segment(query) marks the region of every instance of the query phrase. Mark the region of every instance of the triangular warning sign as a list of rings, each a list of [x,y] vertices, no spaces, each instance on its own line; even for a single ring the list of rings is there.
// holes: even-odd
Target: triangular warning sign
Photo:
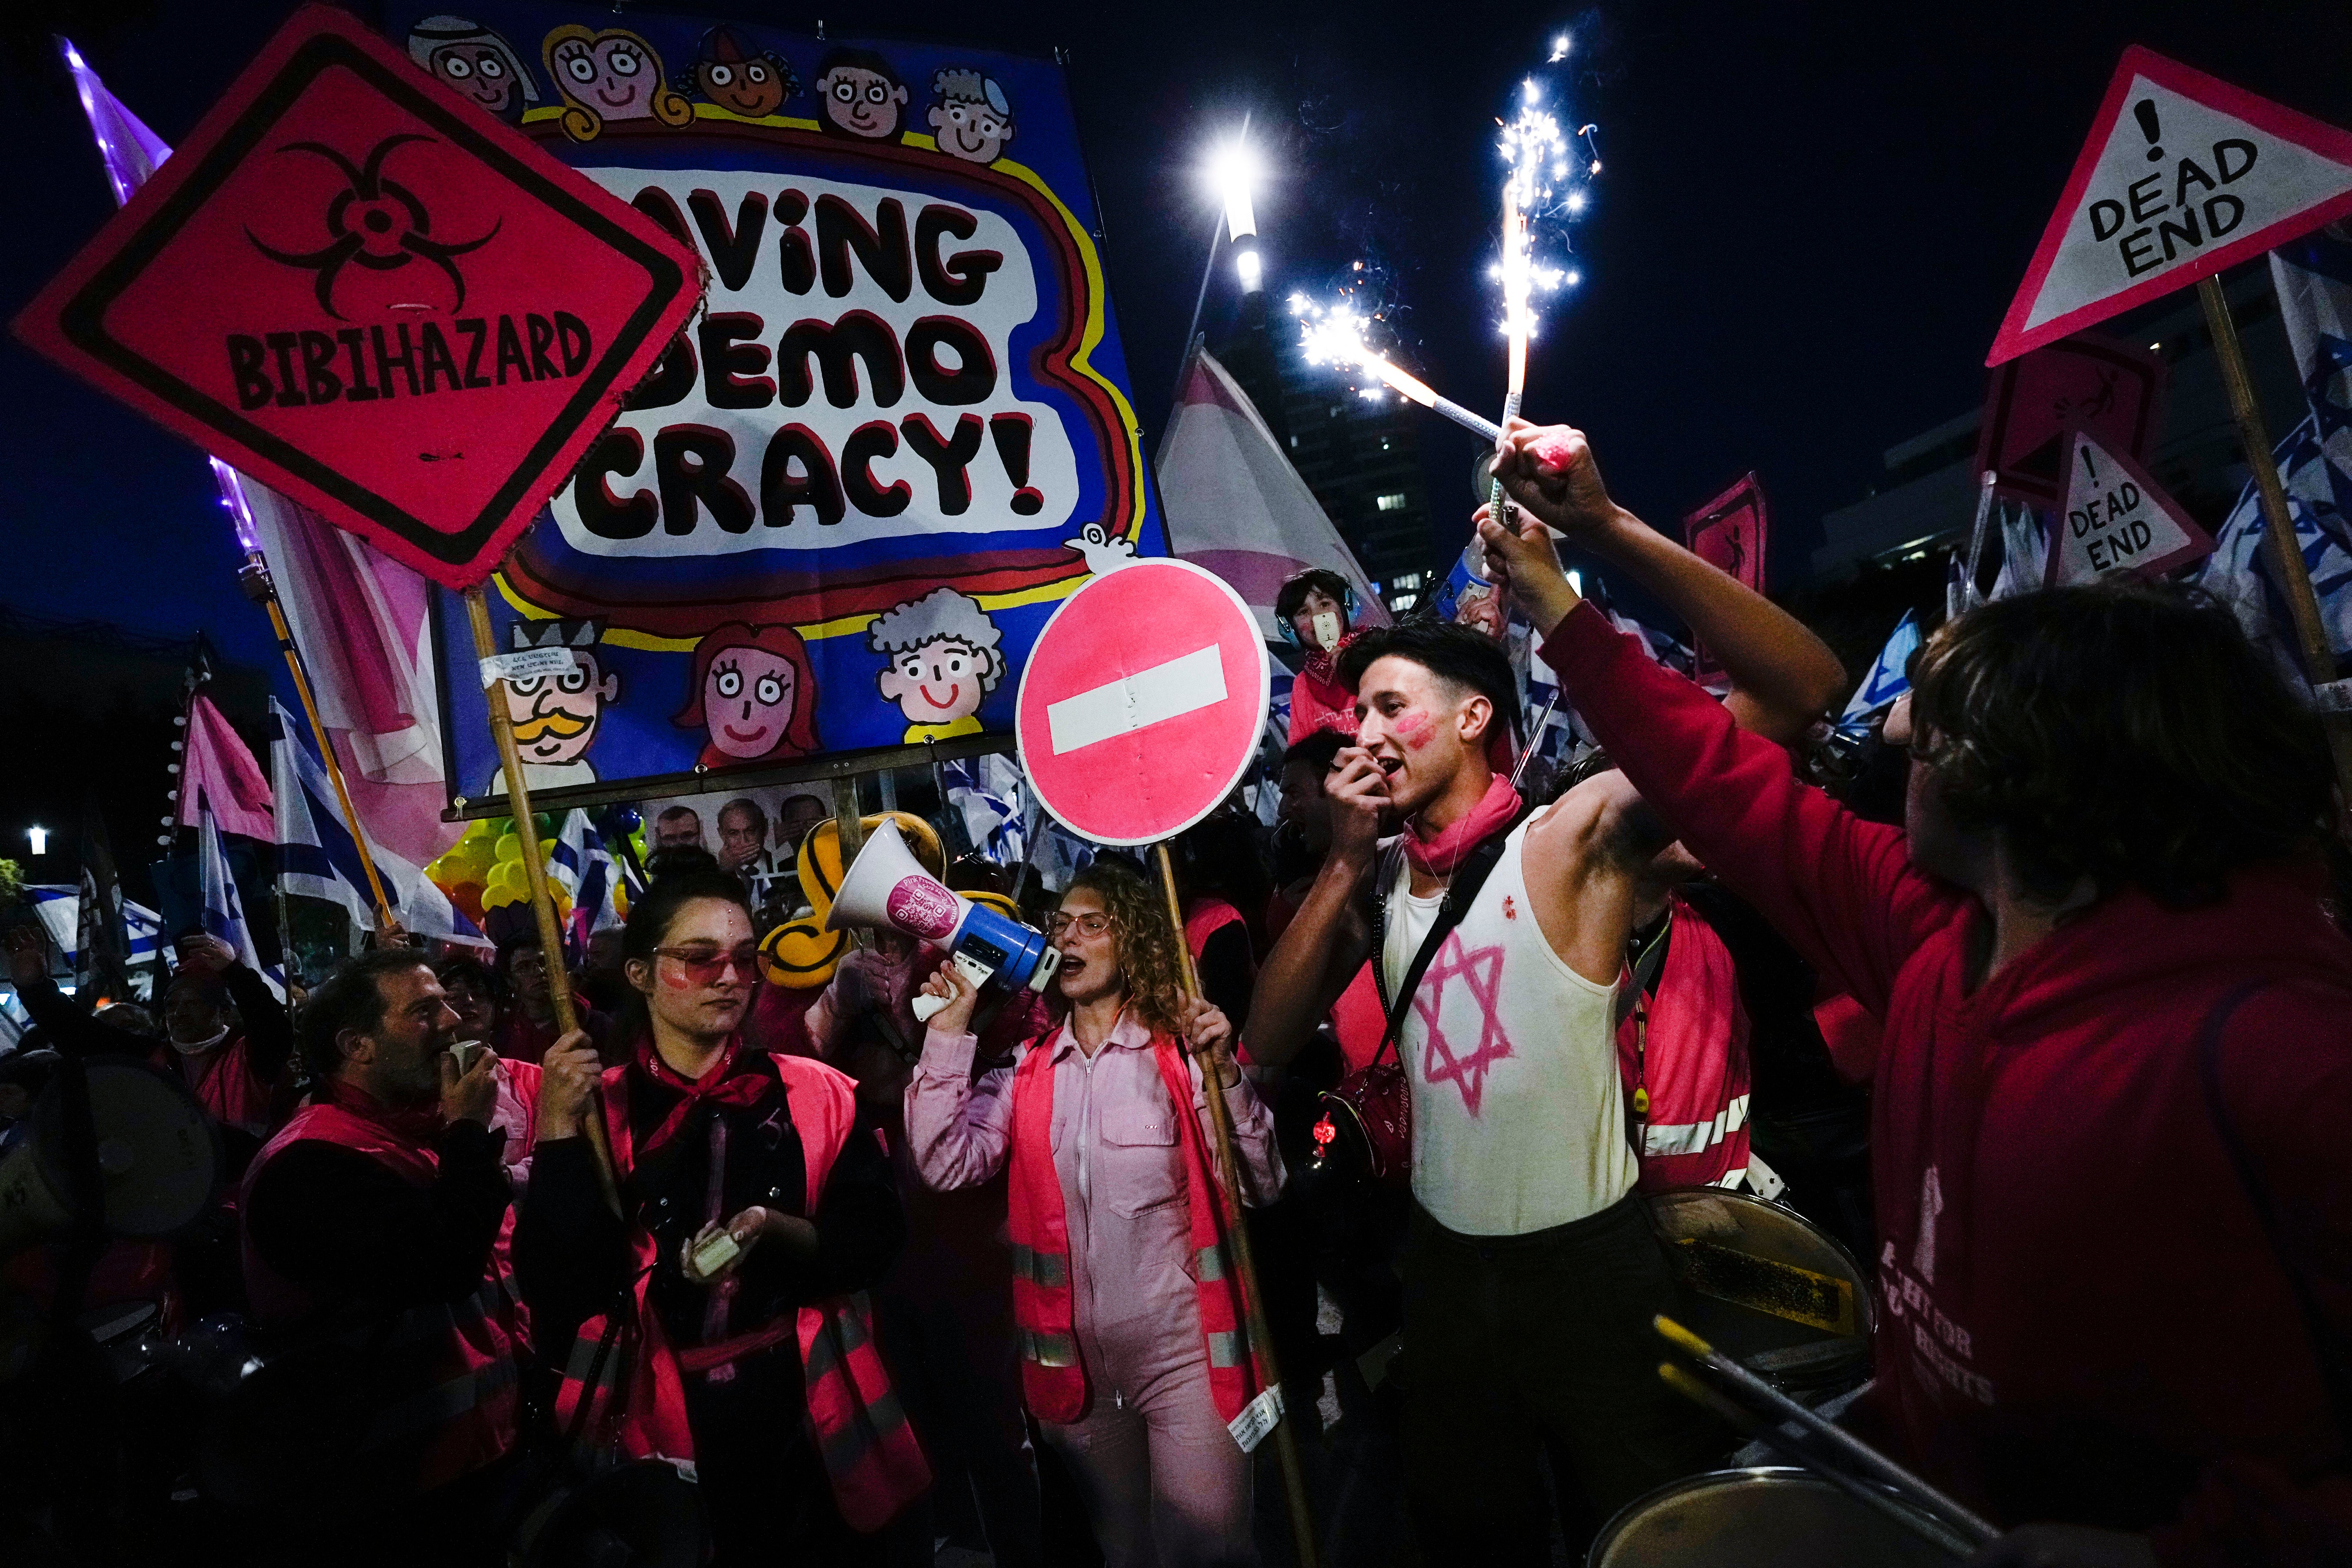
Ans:
[[[2211,553],[2216,542],[2136,463],[2077,430],[2070,443],[2064,508],[2053,535],[2045,586],[2057,587],[2127,573],[2148,577]]]
[[[1986,363],[1997,364],[2247,258],[2352,211],[2352,136],[2140,47],[2127,48]]]

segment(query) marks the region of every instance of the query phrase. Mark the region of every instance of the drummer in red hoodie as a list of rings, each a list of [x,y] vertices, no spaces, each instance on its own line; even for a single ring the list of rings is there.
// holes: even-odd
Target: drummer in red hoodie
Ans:
[[[1482,516],[1479,531],[1578,709],[1650,805],[1709,868],[1885,1024],[1875,1079],[1874,1155],[1883,1299],[1876,1413],[1901,1458],[1980,1510],[2018,1530],[1979,1560],[2006,1564],[2352,1563],[2352,1403],[2344,1372],[2352,1325],[2352,946],[2327,919],[2323,847],[2337,817],[2327,742],[2224,612],[2176,591],[2130,584],[2038,593],[1975,610],[1933,637],[1915,668],[1915,753],[1905,830],[1866,823],[1793,778],[1780,750],[1741,731],[1705,692],[1653,663],[1570,587],[1542,522],[1646,584],[1689,582],[1706,568],[1611,500],[1581,432],[1513,424],[1498,448],[1515,531]]]

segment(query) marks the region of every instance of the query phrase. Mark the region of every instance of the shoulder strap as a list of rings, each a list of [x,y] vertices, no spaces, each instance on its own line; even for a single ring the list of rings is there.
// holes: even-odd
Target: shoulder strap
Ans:
[[[1525,802],[1509,824],[1475,846],[1456,867],[1431,927],[1412,958],[1393,996],[1383,996],[1388,1007],[1382,1037],[1371,1060],[1375,1065],[1381,1056],[1394,1049],[1403,1016],[1423,976],[1447,936],[1459,924],[1502,856],[1512,835],[1531,813]],[[1382,951],[1385,940],[1386,882],[1375,902],[1382,917],[1377,925],[1372,965],[1376,982],[1383,980]],[[1382,857],[1388,880],[1392,883],[1396,868]]]
[[[2253,980],[2234,988],[2217,1004],[2201,1026],[2197,1044],[2200,1079],[2209,1116],[2300,1310],[2339,1434],[2352,1438],[2352,1371],[2347,1371],[2345,1347],[2329,1327],[2310,1273],[2247,1147],[2231,1120],[2223,1095],[2222,1058],[2227,1024],[2241,1005],[2265,984]]]

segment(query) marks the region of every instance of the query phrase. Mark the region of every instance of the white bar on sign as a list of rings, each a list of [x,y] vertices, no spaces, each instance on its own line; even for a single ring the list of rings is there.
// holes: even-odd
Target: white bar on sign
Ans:
[[[1227,697],[1220,649],[1215,644],[1047,705],[1046,713],[1053,752],[1057,756],[1211,706]]]

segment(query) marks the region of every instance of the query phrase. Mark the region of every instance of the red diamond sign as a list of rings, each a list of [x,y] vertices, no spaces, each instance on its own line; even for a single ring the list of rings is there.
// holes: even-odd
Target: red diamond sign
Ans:
[[[446,585],[463,588],[486,578],[670,342],[699,298],[694,255],[645,216],[449,91],[344,12],[314,5],[299,10],[163,166],[13,323],[21,339],[106,391]]]

